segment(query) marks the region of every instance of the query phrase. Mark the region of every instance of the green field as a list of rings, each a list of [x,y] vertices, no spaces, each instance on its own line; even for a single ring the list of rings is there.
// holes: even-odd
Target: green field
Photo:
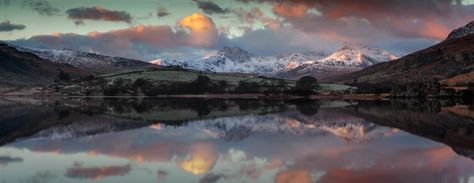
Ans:
[[[225,81],[232,85],[237,85],[241,81],[261,83],[264,82],[269,83],[281,80],[282,79],[277,79],[260,77],[252,75],[239,74],[223,73],[215,73],[194,71],[184,70],[152,70],[148,69],[146,70],[135,70],[124,72],[115,73],[106,75],[102,75],[101,77],[109,81],[112,81],[119,78],[134,81],[139,78],[148,79],[156,81],[171,82],[190,82],[196,79],[199,75],[203,75],[208,77],[214,81]],[[337,84],[320,84],[320,90],[328,92],[339,92],[347,90],[351,88],[350,86]],[[292,80],[284,80],[288,87],[292,87],[296,82]]]
[[[338,92],[347,90],[351,88],[351,86],[338,84],[320,84],[320,89],[323,91],[331,91]]]

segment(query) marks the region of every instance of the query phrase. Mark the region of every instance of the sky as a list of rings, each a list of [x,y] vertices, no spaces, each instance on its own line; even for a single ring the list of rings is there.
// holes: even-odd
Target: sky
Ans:
[[[174,59],[194,59],[205,55],[226,46],[239,47],[257,55],[265,56],[308,51],[330,53],[345,43],[358,43],[384,49],[397,55],[401,56],[437,43],[445,39],[449,32],[474,20],[474,0],[362,0],[358,1],[346,0],[172,0],[0,0],[0,39],[28,47],[54,49],[70,49],[148,61],[159,58]]]

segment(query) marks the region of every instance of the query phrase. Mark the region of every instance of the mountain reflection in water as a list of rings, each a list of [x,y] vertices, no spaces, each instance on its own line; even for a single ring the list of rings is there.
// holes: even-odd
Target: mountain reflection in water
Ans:
[[[343,101],[229,99],[115,98],[36,99],[9,98],[0,100],[0,178],[0,182],[187,182],[260,182],[297,183],[316,182],[321,183],[364,182],[469,182],[474,174],[474,111],[467,101],[421,101],[415,100],[393,101]]]

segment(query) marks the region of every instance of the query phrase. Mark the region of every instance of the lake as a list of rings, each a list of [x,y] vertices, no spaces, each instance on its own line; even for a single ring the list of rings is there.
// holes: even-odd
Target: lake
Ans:
[[[30,183],[101,182],[105,183],[177,182],[213,183],[218,182],[335,183],[347,182],[384,183],[407,182],[411,183],[430,182],[437,183],[474,182],[474,105],[469,101],[425,100],[403,100],[369,101],[296,99],[288,100],[176,98],[51,98],[43,99],[21,98],[0,98],[0,183],[12,183],[21,182]]]

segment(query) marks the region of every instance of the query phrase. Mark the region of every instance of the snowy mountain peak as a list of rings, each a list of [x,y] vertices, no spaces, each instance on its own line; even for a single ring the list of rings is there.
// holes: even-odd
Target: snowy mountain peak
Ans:
[[[464,26],[457,29],[456,29],[449,34],[446,40],[449,40],[459,38],[467,35],[474,34],[474,21],[471,21],[470,23]]]
[[[344,43],[342,47],[340,47],[337,51],[325,58],[318,61],[319,63],[327,65],[344,66],[363,67],[367,67],[371,65],[383,62],[393,60],[398,58],[386,51],[380,49],[374,48],[361,44],[348,43]]]
[[[254,55],[238,47],[224,47],[218,51],[217,54],[217,55],[221,57],[225,57],[233,61],[245,62],[246,61],[250,60]]]
[[[357,50],[372,49],[366,45],[358,43],[350,43],[346,42],[338,49],[337,50],[337,51],[348,50]]]
[[[292,75],[300,76],[300,73],[308,74],[314,71],[323,71],[325,76],[341,73],[341,70],[345,72],[349,71],[353,72],[374,64],[395,59],[395,56],[383,50],[373,48],[360,44],[350,44],[346,43],[342,47],[332,54],[326,57],[323,53],[307,52],[298,52],[285,54],[277,56],[260,56],[254,55],[238,47],[225,47],[213,53],[196,60],[170,60],[164,59],[160,60],[159,64],[164,65],[178,65],[182,67],[198,70],[217,72],[256,73],[268,76],[275,76],[285,78],[297,78]]]

